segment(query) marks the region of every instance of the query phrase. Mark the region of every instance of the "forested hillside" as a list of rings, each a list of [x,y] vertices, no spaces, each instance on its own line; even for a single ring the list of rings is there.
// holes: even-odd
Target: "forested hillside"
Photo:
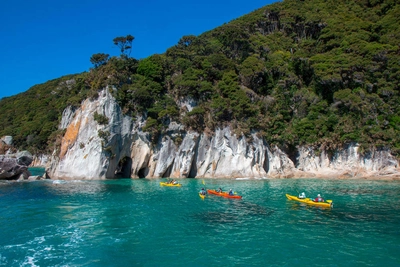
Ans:
[[[271,144],[276,144],[290,152],[296,145],[307,145],[328,149],[334,149],[350,142],[358,142],[364,152],[372,148],[388,147],[395,155],[400,155],[400,6],[396,0],[287,0],[258,9],[251,13],[198,36],[183,36],[174,47],[169,48],[164,54],[158,54],[139,60],[129,57],[128,52],[132,47],[133,36],[114,38],[114,42],[121,50],[121,56],[109,58],[107,54],[94,54],[90,59],[94,66],[89,72],[64,77],[30,88],[26,93],[0,100],[0,136],[13,135],[17,147],[28,149],[35,153],[52,149],[62,132],[56,130],[63,110],[69,105],[79,106],[80,101],[88,97],[95,98],[98,90],[108,86],[126,113],[133,116],[140,114],[147,117],[147,122],[144,130],[151,132],[154,139],[163,133],[171,121],[177,121],[185,125],[188,129],[211,132],[218,126],[231,125],[234,130],[247,136],[255,129]],[[190,99],[198,105],[191,112],[181,107],[180,102]]]

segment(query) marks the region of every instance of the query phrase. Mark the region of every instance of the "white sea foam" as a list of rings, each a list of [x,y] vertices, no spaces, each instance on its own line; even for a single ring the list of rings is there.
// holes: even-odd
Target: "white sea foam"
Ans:
[[[68,183],[66,181],[62,180],[55,180],[54,179],[53,184],[63,184]]]
[[[36,237],[32,240],[28,241],[25,245],[30,245],[34,244],[35,245],[40,244],[44,242],[45,242],[45,237],[43,236],[39,236],[41,237]]]
[[[22,264],[21,266],[26,266],[37,267],[39,266],[35,264],[35,258],[30,256],[27,256],[25,260]]]
[[[0,265],[3,266],[7,266],[7,261],[6,257],[2,256],[2,254],[0,254]]]
[[[244,177],[242,178],[237,178],[234,180],[264,180],[269,178],[267,177],[251,177],[253,178],[249,177]]]

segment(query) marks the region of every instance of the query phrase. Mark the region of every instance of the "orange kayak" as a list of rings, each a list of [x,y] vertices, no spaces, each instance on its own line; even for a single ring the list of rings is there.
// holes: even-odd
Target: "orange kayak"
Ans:
[[[206,191],[210,194],[211,194],[227,198],[240,199],[242,198],[242,196],[236,195],[230,195],[226,192],[221,192],[223,193],[218,192],[215,190],[206,189],[208,190]]]

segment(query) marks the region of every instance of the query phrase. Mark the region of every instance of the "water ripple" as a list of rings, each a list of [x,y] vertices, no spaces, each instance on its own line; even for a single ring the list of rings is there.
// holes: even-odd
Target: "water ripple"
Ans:
[[[210,196],[203,200],[199,198],[197,192],[203,186],[200,180],[182,180],[183,188],[167,188],[159,186],[159,181],[142,180],[83,181],[54,184],[47,181],[34,183],[0,183],[0,195],[2,202],[0,209],[0,266],[199,266],[208,265],[251,266],[288,266],[295,265],[326,266],[399,266],[400,235],[398,230],[400,221],[400,206],[396,196],[400,187],[399,183],[335,181],[311,179],[287,180],[206,180],[207,188],[233,188],[244,197],[240,201]],[[336,204],[332,210],[300,204],[286,199],[284,193],[292,193],[303,189],[310,195],[322,193]]]

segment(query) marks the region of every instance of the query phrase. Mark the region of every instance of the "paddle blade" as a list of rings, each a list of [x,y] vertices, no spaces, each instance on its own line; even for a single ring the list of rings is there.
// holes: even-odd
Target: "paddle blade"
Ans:
[[[327,203],[332,203],[332,200],[326,200]]]
[[[205,185],[204,179],[203,181],[202,179],[202,184]]]

